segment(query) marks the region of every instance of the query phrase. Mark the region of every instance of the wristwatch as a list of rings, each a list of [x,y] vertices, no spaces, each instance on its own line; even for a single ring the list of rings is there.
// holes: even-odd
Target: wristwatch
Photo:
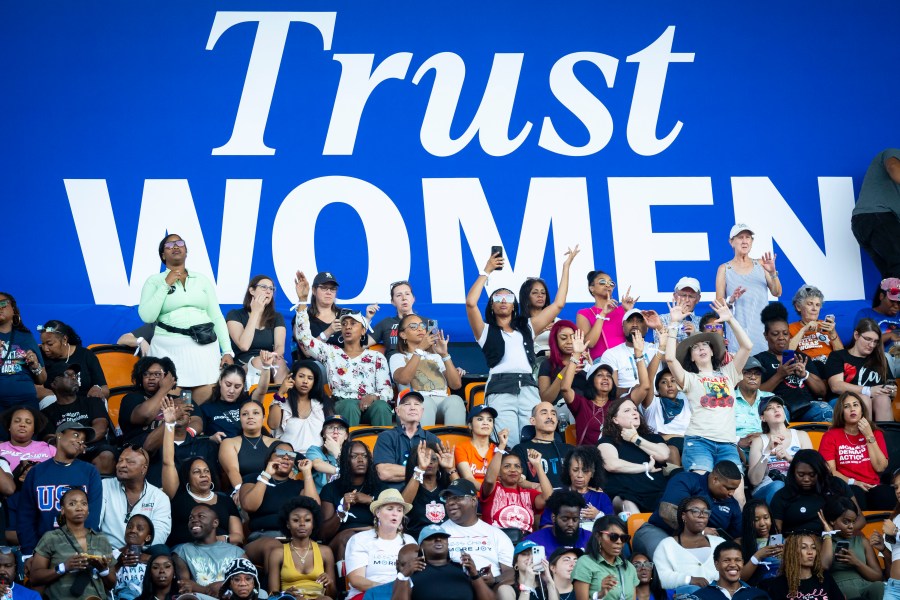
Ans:
[[[66,573],[66,569],[65,564],[66,563],[62,562],[58,564],[56,568],[56,572],[61,575],[62,575]]]

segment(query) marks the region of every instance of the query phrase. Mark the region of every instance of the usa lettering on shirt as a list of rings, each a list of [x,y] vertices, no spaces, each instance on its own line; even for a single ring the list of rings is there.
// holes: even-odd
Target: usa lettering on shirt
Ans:
[[[43,512],[58,512],[61,510],[60,503],[61,497],[69,490],[75,487],[79,487],[87,493],[87,486],[73,486],[69,484],[61,485],[40,485],[36,487],[36,493],[38,509]]]

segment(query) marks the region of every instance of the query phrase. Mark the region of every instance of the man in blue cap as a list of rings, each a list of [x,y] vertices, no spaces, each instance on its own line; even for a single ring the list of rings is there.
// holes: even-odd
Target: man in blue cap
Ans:
[[[587,507],[585,499],[579,493],[569,490],[556,490],[548,501],[545,510],[551,510],[552,527],[539,529],[528,536],[527,539],[544,547],[547,557],[559,547],[575,547],[584,550],[591,536],[591,532],[581,527],[581,510]]]

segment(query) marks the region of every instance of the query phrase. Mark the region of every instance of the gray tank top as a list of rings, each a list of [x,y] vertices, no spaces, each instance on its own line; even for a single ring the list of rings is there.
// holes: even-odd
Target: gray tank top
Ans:
[[[753,260],[753,268],[747,275],[738,274],[732,267],[730,263],[726,263],[725,279],[726,283],[726,297],[730,297],[736,288],[743,287],[747,290],[738,300],[733,311],[735,317],[748,334],[753,344],[752,355],[768,350],[768,345],[763,335],[763,327],[760,317],[760,312],[768,303],[768,288],[764,271],[757,260]],[[726,324],[726,337],[729,341],[728,350],[735,353],[739,346],[733,331]]]

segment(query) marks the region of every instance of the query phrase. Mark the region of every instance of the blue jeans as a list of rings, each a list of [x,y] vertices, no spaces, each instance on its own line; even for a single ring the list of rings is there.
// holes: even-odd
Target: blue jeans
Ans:
[[[682,464],[686,470],[711,472],[717,463],[724,460],[728,460],[734,462],[738,468],[742,470],[742,463],[735,443],[716,442],[697,436],[684,436],[684,450],[682,454]]]
[[[699,586],[693,585],[682,585],[675,588],[674,593],[674,599],[677,600],[686,596],[689,597],[695,592],[701,589]]]
[[[900,580],[895,579],[891,578],[886,582],[884,591],[883,600],[900,600]]]
[[[777,491],[783,488],[785,484],[781,481],[773,480],[766,484],[755,489],[752,494],[752,497],[756,499],[764,499],[767,505],[771,505],[772,499]]]
[[[827,402],[815,400],[811,402],[810,408],[802,415],[802,420],[809,422],[831,422],[833,418],[833,408],[835,401]]]

